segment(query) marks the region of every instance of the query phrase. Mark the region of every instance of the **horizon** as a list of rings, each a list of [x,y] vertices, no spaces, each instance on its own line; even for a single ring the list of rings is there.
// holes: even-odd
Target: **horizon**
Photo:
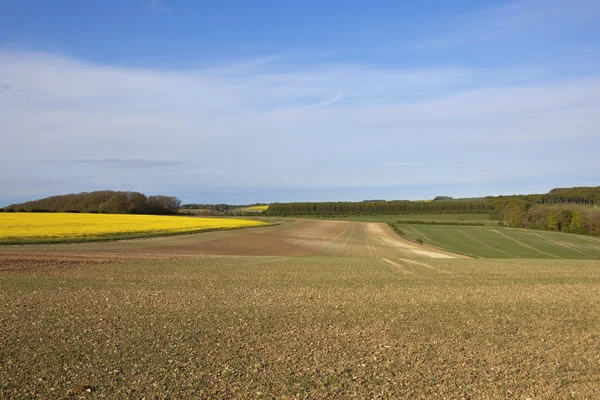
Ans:
[[[191,201],[189,202],[181,201],[181,206],[192,204],[199,204],[214,205],[218,204],[237,205],[247,206],[261,204],[287,203],[334,202],[357,202],[380,201],[410,201],[414,202],[425,201],[433,201],[436,196],[447,196],[442,194],[428,198],[413,199],[403,198],[397,198],[389,199],[372,197],[354,200],[329,200],[325,199],[321,200],[301,200],[279,201],[273,201],[269,202],[259,201],[243,203],[225,202],[206,203]],[[542,192],[534,193],[530,192],[516,193],[506,193],[490,194],[478,196],[462,196],[462,197],[448,196],[453,200],[483,199],[487,197],[510,196],[536,195],[547,194],[553,189],[566,189],[556,187]],[[57,194],[37,199],[33,199],[17,203],[13,203],[4,205],[0,205],[0,209],[13,205],[22,204],[30,201],[41,200],[50,197],[69,195],[77,195],[85,192],[81,192],[77,193],[67,193]],[[160,195],[167,195],[169,194],[146,193],[141,193],[147,196]],[[113,191],[110,189],[101,189],[96,192],[107,191]],[[576,188],[581,186],[575,186],[577,187],[566,188],[569,189]]]
[[[582,0],[571,3],[539,0],[401,4],[385,0],[367,8],[361,2],[292,4],[239,2],[235,6],[154,0],[124,3],[113,1],[91,4],[69,1],[56,4],[26,1],[0,6],[5,19],[0,27],[0,169],[0,207],[55,195],[94,191],[100,188],[177,196],[183,203],[242,204],[302,201],[360,201],[369,198],[423,200],[437,196],[474,197],[547,192],[556,187],[599,186],[600,110],[600,0]]]

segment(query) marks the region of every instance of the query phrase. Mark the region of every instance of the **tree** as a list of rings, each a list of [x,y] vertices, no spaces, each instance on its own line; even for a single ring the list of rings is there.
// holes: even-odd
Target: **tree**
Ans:
[[[149,209],[151,213],[160,214],[166,214],[177,213],[181,205],[181,201],[175,197],[165,196],[150,196],[148,200]]]
[[[548,215],[547,220],[547,227],[549,230],[558,231],[560,230],[559,220],[558,216],[558,212],[555,210],[551,210]]]
[[[521,222],[520,213],[516,210],[514,210],[509,213],[509,222],[510,226],[515,227],[521,227]]]
[[[574,211],[572,215],[570,227],[571,231],[575,233],[584,233],[586,228],[585,225],[585,219],[582,213],[578,211]]]
[[[174,214],[178,212],[181,202],[176,197],[160,196],[152,196],[149,200],[146,195],[136,192],[98,191],[94,192],[54,196],[21,204],[9,206],[17,211],[36,211],[77,212],[126,213],[151,214]]]

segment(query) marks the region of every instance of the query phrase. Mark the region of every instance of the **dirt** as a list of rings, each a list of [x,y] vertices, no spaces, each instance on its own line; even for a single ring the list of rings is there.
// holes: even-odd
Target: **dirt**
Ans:
[[[0,249],[0,398],[341,398],[424,398],[455,399],[599,398],[600,261],[528,260],[472,260],[403,240],[384,224],[303,220],[272,227],[117,242],[59,245],[7,246]]]
[[[600,395],[598,354],[600,323],[600,265],[599,261],[418,259],[310,256],[304,257],[210,256],[176,259],[124,261],[128,255],[122,252],[118,263],[92,265],[84,263],[97,261],[92,252],[70,259],[46,250],[26,261],[33,263],[45,256],[54,262],[71,261],[81,265],[0,272],[0,398],[89,398],[226,398],[339,399],[362,398],[401,399],[595,399]]]
[[[294,256],[317,255],[377,258],[385,257],[410,258],[455,258],[460,256],[422,246],[406,240],[395,234],[386,224],[336,221],[297,220],[276,226],[217,232],[211,232],[169,237],[129,240],[105,243],[92,243],[48,245],[5,246],[0,248],[0,270],[27,268],[31,269],[55,266],[90,265],[119,262],[138,259],[176,259],[215,256]]]

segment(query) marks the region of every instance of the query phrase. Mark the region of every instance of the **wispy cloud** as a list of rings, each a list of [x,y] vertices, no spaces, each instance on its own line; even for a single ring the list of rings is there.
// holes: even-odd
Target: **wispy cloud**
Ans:
[[[178,194],[193,187],[235,189],[258,187],[346,188],[487,182],[539,181],[560,176],[597,180],[597,150],[600,146],[600,60],[587,55],[597,49],[593,43],[584,52],[556,61],[489,67],[476,62],[437,62],[414,68],[395,63],[377,64],[349,62],[290,62],[283,53],[190,69],[139,68],[92,63],[62,55],[0,49],[0,133],[0,170],[15,171],[12,178],[0,176],[0,188],[20,194],[29,181],[49,190],[87,190],[106,187]],[[537,33],[558,27],[561,13],[571,25],[598,18],[598,1],[583,0],[584,8],[563,1],[525,1],[450,20],[439,32],[452,32],[450,38],[455,44],[481,34],[484,39],[521,36],[527,41],[528,28]],[[168,10],[162,1],[143,3],[155,12]],[[571,51],[570,44],[553,43],[552,54]],[[169,167],[183,165],[175,175]],[[45,164],[48,158],[67,161]],[[499,45],[508,46],[515,41],[499,41]],[[492,36],[484,38],[488,25]],[[55,185],[58,176],[62,186]]]
[[[539,35],[559,31],[564,33],[566,26],[572,26],[592,21],[600,17],[600,3],[596,0],[579,0],[575,2],[567,2],[560,0],[517,0],[503,3],[499,5],[480,9],[440,21],[437,31],[442,34],[414,43],[419,46],[443,47],[464,45],[470,43],[483,43],[492,41],[498,43],[505,38],[518,37],[520,42],[525,42],[533,40]],[[524,30],[527,34],[523,34]]]
[[[68,161],[69,163],[76,164],[83,164],[105,166],[109,166],[128,169],[150,168],[171,166],[183,164],[181,162],[177,161],[156,160],[142,159],[129,159],[109,158],[107,159],[77,159]]]
[[[171,9],[167,6],[163,0],[148,0],[147,2],[143,3],[144,7],[145,7],[149,10],[155,12],[166,12],[170,10]]]
[[[329,99],[310,105],[310,107],[319,107],[332,105],[342,100],[344,97],[342,93],[339,93]]]
[[[455,166],[457,168],[470,170],[475,171],[493,171],[497,169],[497,167],[489,164],[459,164]]]
[[[388,162],[390,163],[385,163],[379,164],[379,166],[392,167],[408,167],[423,166],[427,164],[423,162]]]
[[[0,168],[19,171],[22,176],[45,174],[72,177],[71,182],[84,182],[79,176],[96,175],[99,187],[150,185],[177,192],[191,183],[205,187],[289,186],[324,187],[394,185],[434,182],[478,181],[489,162],[497,166],[491,179],[501,179],[523,170],[529,175],[559,171],[558,164],[550,162],[549,153],[572,165],[589,165],[595,156],[588,150],[599,144],[600,76],[505,85],[482,83],[478,69],[442,68],[419,70],[347,64],[339,65],[284,66],[273,59],[258,64],[251,62],[186,70],[163,70],[94,65],[58,55],[0,51],[0,74],[20,89],[0,98],[0,122],[2,132],[15,132],[4,137],[0,152]],[[55,159],[74,160],[69,164],[38,167],[36,162],[47,159],[49,154]],[[474,166],[458,174],[452,167],[466,159]],[[175,165],[174,159],[186,165],[175,177],[167,166]],[[18,159],[32,168],[15,167],[13,160]],[[423,96],[422,89],[430,83],[432,91]],[[105,167],[121,169],[118,177]],[[217,176],[203,171],[220,170]],[[410,175],[398,173],[410,168]]]

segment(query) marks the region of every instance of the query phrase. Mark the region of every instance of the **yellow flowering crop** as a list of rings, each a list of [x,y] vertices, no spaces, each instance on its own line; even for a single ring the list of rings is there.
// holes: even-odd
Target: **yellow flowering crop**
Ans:
[[[113,236],[144,236],[148,234],[163,234],[192,232],[205,230],[222,229],[268,225],[266,222],[244,219],[186,217],[180,216],[164,216],[117,214],[86,214],[64,213],[0,213],[0,242],[41,240],[42,241],[60,239],[67,241],[72,240],[101,238]]]
[[[267,205],[260,205],[258,206],[253,206],[245,208],[244,210],[249,211],[264,211],[268,209],[270,207]]]

